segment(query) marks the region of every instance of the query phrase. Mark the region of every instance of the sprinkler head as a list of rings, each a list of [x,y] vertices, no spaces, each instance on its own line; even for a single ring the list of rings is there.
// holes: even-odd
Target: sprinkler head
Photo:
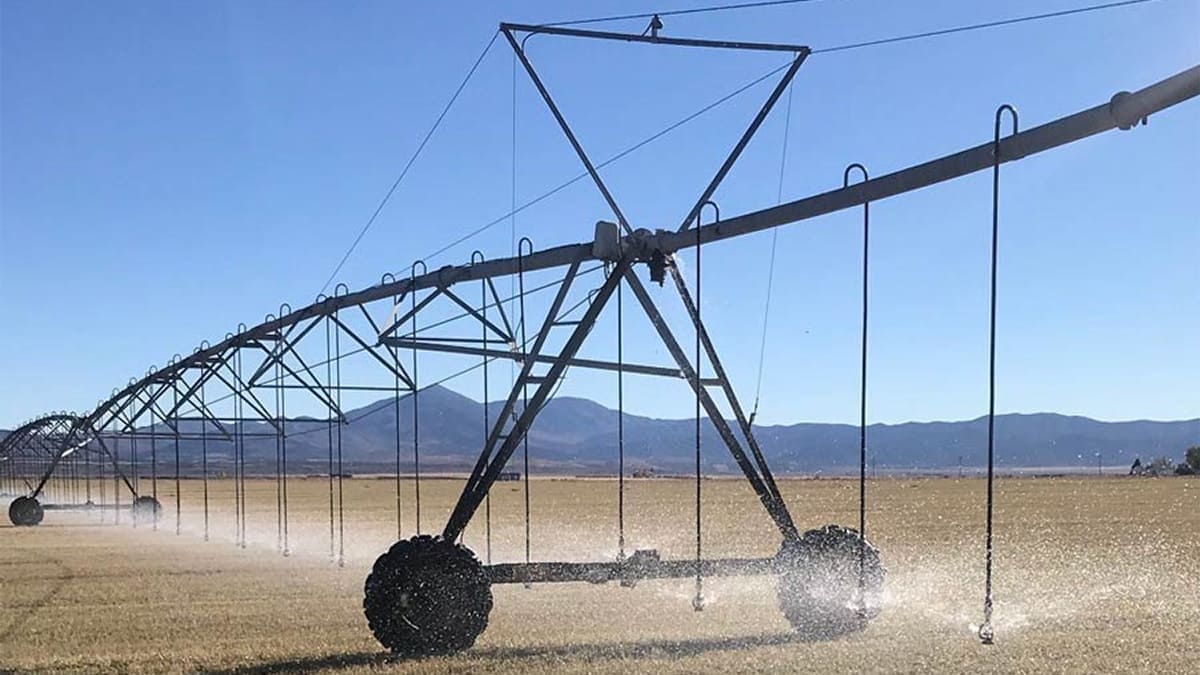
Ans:
[[[979,629],[978,635],[981,643],[985,645],[990,645],[994,644],[994,631],[990,622],[989,622],[982,625]]]
[[[706,600],[702,594],[698,593],[692,598],[692,606],[694,610],[698,612],[703,611],[706,605]]]

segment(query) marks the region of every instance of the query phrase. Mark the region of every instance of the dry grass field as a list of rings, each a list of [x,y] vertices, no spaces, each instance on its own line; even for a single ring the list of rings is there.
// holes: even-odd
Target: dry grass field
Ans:
[[[1005,478],[998,484],[996,646],[980,646],[970,630],[981,614],[983,485],[978,479],[894,479],[872,480],[868,532],[882,550],[888,571],[885,608],[865,632],[829,641],[798,642],[776,609],[771,578],[710,580],[706,589],[711,605],[701,614],[690,609],[688,580],[645,582],[634,589],[578,584],[497,587],[490,625],[472,650],[454,657],[403,662],[390,660],[370,635],[360,609],[362,583],[372,561],[395,537],[393,482],[358,478],[345,483],[346,565],[340,569],[329,562],[328,500],[324,480],[290,480],[290,557],[276,553],[275,488],[271,481],[252,482],[251,545],[244,551],[234,545],[232,482],[212,482],[210,541],[203,541],[199,481],[184,482],[183,534],[176,536],[172,484],[159,483],[165,514],[159,527],[101,524],[98,515],[52,511],[38,528],[0,527],[0,671],[268,673],[290,671],[369,672],[995,672],[1194,672],[1200,661],[1200,479]],[[611,559],[616,549],[615,482],[603,480],[534,480],[533,554],[536,559]],[[667,557],[687,557],[691,544],[690,483],[644,479],[628,484],[629,540],[634,547],[657,548]],[[741,481],[714,480],[705,482],[706,551],[713,555],[770,555],[779,541],[753,495]],[[853,481],[785,481],[782,487],[801,527],[856,522],[856,485]],[[516,560],[522,548],[520,483],[500,483],[493,496],[494,560]],[[460,482],[423,481],[424,530],[442,525]],[[466,543],[483,556],[481,517],[467,532]],[[414,529],[411,482],[404,485],[405,533]]]

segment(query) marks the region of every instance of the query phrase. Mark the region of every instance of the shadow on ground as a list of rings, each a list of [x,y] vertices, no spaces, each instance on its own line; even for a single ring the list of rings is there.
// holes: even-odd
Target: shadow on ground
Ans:
[[[698,655],[709,652],[734,650],[786,644],[806,641],[802,636],[790,632],[750,636],[681,640],[653,640],[629,643],[588,643],[569,645],[514,647],[488,647],[469,650],[460,656],[467,659],[481,659],[500,662],[542,658],[566,658],[582,661],[670,656],[683,657]],[[347,654],[285,660],[229,669],[200,671],[208,675],[267,675],[277,673],[374,666],[407,661],[384,652],[362,652]]]

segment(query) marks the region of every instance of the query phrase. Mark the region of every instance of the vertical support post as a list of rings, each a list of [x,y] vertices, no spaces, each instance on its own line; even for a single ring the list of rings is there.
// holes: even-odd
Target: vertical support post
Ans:
[[[112,456],[114,467],[113,485],[114,507],[114,524],[120,525],[121,502],[120,495],[120,457],[119,446],[120,438],[119,431],[116,431],[113,436]],[[119,429],[119,425],[115,428]]]
[[[133,527],[137,528],[140,517],[139,510],[132,507],[140,494],[139,483],[139,478],[140,468],[138,458],[136,420],[130,420],[131,431],[129,436],[131,480],[133,485],[133,489],[131,497],[131,504],[130,519]]]
[[[153,405],[150,406],[150,439],[151,461],[151,493],[154,500],[154,508],[152,512],[152,529],[157,532],[158,526],[159,507],[157,499],[158,494],[157,453],[157,437],[156,428],[155,409]]]
[[[92,471],[91,454],[86,445],[82,450],[84,455],[85,493],[86,503],[90,508],[92,505],[92,492],[91,488],[93,475]],[[11,476],[11,462],[8,467]]]
[[[176,517],[175,532],[177,536],[181,534],[181,479],[180,475],[181,471],[180,460],[180,432],[178,412],[179,406],[178,387],[172,382],[173,398],[173,405],[172,409],[174,417],[174,474]]]
[[[205,397],[206,379],[202,379],[199,391],[199,398],[201,413],[201,439],[202,461],[203,503],[204,531],[203,537],[206,542],[210,539],[209,495],[208,474],[208,444],[207,440],[208,410]],[[205,378],[202,373],[200,378]]]
[[[105,507],[107,503],[107,479],[105,471],[105,464],[99,457],[97,460],[97,472],[98,500],[101,507],[100,514],[100,522],[103,524],[107,519]],[[95,437],[99,438],[98,432]]]

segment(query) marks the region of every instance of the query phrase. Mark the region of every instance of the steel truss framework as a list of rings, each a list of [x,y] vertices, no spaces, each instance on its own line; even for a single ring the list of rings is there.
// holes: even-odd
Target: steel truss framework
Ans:
[[[1154,113],[1200,94],[1200,67],[1192,68],[1133,93],[1123,92],[1097,106],[1048,123],[892,173],[758,211],[723,218],[710,200],[809,55],[805,46],[685,39],[502,23],[501,32],[611,210],[613,222],[598,222],[593,240],[535,251],[525,239],[516,256],[487,260],[477,251],[468,263],[431,270],[416,262],[407,277],[384,276],[379,284],[353,292],[343,285],[300,310],[285,305],[254,327],[241,326],[216,344],[202,343],[195,351],[129,382],[85,415],[54,414],[32,421],[0,441],[5,491],[39,497],[52,480],[85,471],[108,470],[130,495],[157,494],[160,448],[169,453],[163,469],[178,481],[180,441],[207,445],[223,443],[244,466],[238,474],[239,540],[245,542],[244,460],[250,443],[275,443],[276,468],[286,477],[288,435],[318,426],[328,433],[330,479],[341,474],[341,429],[350,422],[341,402],[345,391],[374,391],[412,395],[415,411],[420,390],[416,354],[422,352],[515,362],[517,374],[441,535],[450,542],[460,537],[570,367],[680,379],[686,383],[785,541],[797,539],[798,531],[702,319],[697,296],[673,258],[679,251],[797,222],[891,197],[1010,162],[1116,128],[1129,129]],[[520,38],[537,34],[691,47],[769,51],[791,54],[790,64],[721,165],[674,230],[641,229],[629,222],[535,69]],[[602,311],[622,289],[631,293],[672,359],[670,366],[622,363],[578,356]],[[492,582],[575,580],[600,576],[616,578],[630,570],[619,563],[528,563],[491,566]],[[691,355],[664,318],[651,291],[637,272],[645,264],[653,281],[669,281],[684,309],[699,347]],[[765,560],[704,561],[704,574],[769,572]],[[370,385],[343,379],[342,361],[351,355],[370,364],[376,376]],[[687,576],[702,570],[698,563],[643,565],[640,576]],[[525,298],[544,290],[553,297],[539,320],[524,311]],[[138,453],[150,451],[154,465],[149,493],[139,484]],[[559,275],[551,284],[525,289],[526,274],[551,270]],[[516,276],[521,290],[513,297],[501,297],[495,281]],[[324,418],[299,420],[287,410],[316,408],[325,412]],[[584,288],[582,277],[602,267],[604,280],[595,288]],[[280,549],[287,551],[286,517],[280,520]],[[455,312],[454,321],[424,319],[439,312]],[[420,476],[419,446],[413,441],[413,467]],[[523,305],[519,315],[510,311],[512,301]],[[286,478],[279,503],[286,509]],[[58,500],[70,500],[55,482]],[[700,222],[707,210],[714,219]]]

